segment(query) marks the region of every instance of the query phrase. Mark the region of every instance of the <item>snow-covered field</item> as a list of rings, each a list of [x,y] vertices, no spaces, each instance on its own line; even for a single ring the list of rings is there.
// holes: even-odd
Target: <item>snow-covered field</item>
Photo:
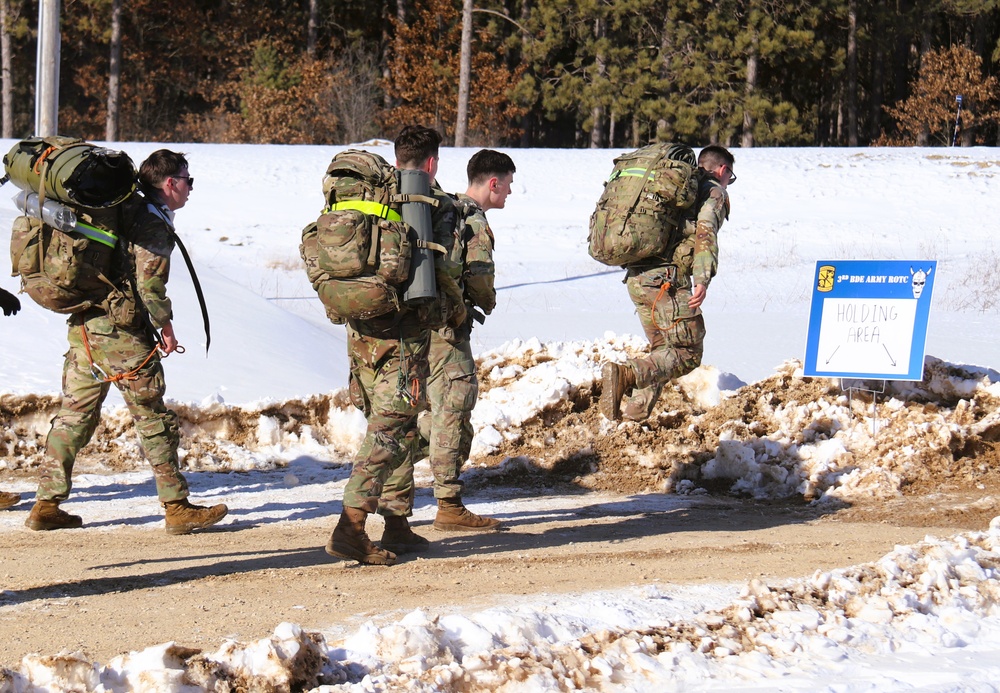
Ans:
[[[19,672],[0,673],[0,690],[186,690],[244,676],[295,690],[324,685],[326,690],[671,690],[998,691],[1000,521],[975,532],[898,547],[878,562],[807,575],[783,585],[640,586],[619,592],[570,595],[478,611],[413,612],[403,618],[339,633],[307,634],[293,624],[277,624],[273,636],[255,643],[226,642],[193,665],[168,644],[100,663],[51,652],[26,657]],[[926,352],[945,362],[938,389],[949,410],[911,426],[914,435],[968,437],[976,425],[950,413],[956,399],[977,397],[978,408],[995,406],[1000,347],[993,333],[999,264],[992,237],[1000,203],[991,188],[1000,160],[993,149],[735,149],[738,182],[730,189],[733,212],[720,237],[721,267],[704,307],[708,329],[704,367],[691,376],[691,396],[717,403],[740,385],[764,379],[787,360],[802,357],[815,262],[830,259],[931,259],[939,262]],[[212,350],[205,356],[198,308],[183,264],[176,258],[169,289],[175,301],[176,331],[188,353],[166,359],[168,394],[196,422],[231,407],[258,413],[253,445],[216,443],[212,454],[186,450],[188,468],[222,472],[198,498],[249,507],[272,498],[291,505],[314,494],[338,498],[345,478],[322,478],[322,468],[296,463],[287,468],[284,482],[248,499],[223,480],[228,468],[273,475],[275,465],[306,459],[346,459],[361,440],[364,422],[356,411],[336,415],[323,431],[284,432],[278,420],[261,413],[268,405],[330,393],[345,386],[347,365],[343,329],[328,324],[298,264],[298,232],[322,207],[320,179],[334,147],[185,145],[197,183],[189,205],[178,213],[178,227],[194,256],[213,316]],[[497,239],[498,307],[472,335],[477,355],[494,364],[489,391],[476,411],[476,455],[487,452],[521,423],[598,376],[600,359],[635,344],[639,327],[618,271],[597,264],[586,253],[586,224],[617,150],[510,150],[518,168],[507,208],[489,213]],[[830,464],[818,490],[851,491],[851,482],[839,464],[871,443],[862,424],[837,423],[848,403],[836,398],[787,411],[787,427],[769,443],[721,445],[717,464],[741,464],[749,489],[797,488],[808,462]],[[0,388],[9,397],[57,393],[65,340],[63,319],[27,303],[19,316],[0,319]],[[95,478],[78,477],[73,507],[90,521],[158,528],[154,499],[130,493],[120,502],[87,497]],[[465,190],[464,167],[473,149],[443,149],[439,179],[445,190]],[[827,421],[826,442],[802,438],[801,419],[813,416]],[[477,492],[473,508],[503,514],[516,502]],[[0,196],[0,243],[14,216],[11,188]],[[6,438],[6,466],[35,453]],[[22,513],[0,513],[0,534],[19,530]],[[875,460],[862,493],[893,483],[890,475],[877,476]],[[146,469],[112,477],[126,487],[149,481]],[[122,144],[138,163],[158,144]],[[547,360],[532,368],[522,366],[524,352],[546,350]],[[902,410],[899,392],[885,396],[890,409]],[[1,484],[30,498],[30,484]],[[126,417],[112,396],[108,417]],[[391,146],[371,146],[391,159]],[[31,423],[40,436],[46,422]]]

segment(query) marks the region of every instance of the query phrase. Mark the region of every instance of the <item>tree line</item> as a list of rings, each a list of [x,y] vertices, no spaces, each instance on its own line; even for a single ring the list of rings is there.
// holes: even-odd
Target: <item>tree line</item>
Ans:
[[[383,0],[62,0],[59,132],[89,139],[269,143],[345,143],[392,137],[403,124],[418,122],[438,128],[452,144],[456,135],[469,146],[556,147],[635,147],[655,139],[742,146],[970,145],[1000,143],[1000,91],[996,77],[1000,52],[1000,0]],[[38,0],[0,0],[0,61],[3,137],[23,137],[33,133]],[[463,18],[470,32],[463,52]]]

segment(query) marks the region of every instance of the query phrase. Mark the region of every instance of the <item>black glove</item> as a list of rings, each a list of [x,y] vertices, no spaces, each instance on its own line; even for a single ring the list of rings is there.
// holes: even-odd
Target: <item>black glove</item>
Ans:
[[[4,289],[0,288],[0,308],[2,308],[4,315],[7,316],[18,313],[21,307],[21,303],[17,297]]]

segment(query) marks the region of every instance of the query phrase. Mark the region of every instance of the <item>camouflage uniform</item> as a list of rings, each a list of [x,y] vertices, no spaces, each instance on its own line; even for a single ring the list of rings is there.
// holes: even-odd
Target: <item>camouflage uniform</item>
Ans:
[[[448,249],[448,254],[435,256],[439,298],[417,308],[406,307],[398,313],[366,320],[350,320],[348,326],[352,402],[365,413],[367,420],[366,436],[356,457],[351,476],[344,490],[344,506],[384,515],[406,517],[412,514],[414,494],[413,468],[418,444],[416,416],[426,405],[426,389],[430,330],[464,317],[464,306],[455,305],[441,288],[442,283],[459,281],[460,269],[451,260],[451,251],[455,242],[455,209],[451,199],[437,188],[432,188],[432,194],[440,203],[432,212],[434,241]]]
[[[414,488],[412,473],[417,442],[416,417],[424,402],[427,371],[428,331],[420,323],[416,311],[401,316],[396,315],[348,322],[348,347],[350,359],[352,402],[365,413],[367,421],[366,436],[357,454],[352,474],[344,491],[343,506],[361,509],[368,513],[379,511],[384,515],[409,516],[412,512]]]
[[[61,408],[52,421],[36,499],[60,502],[69,497],[74,460],[79,450],[89,442],[99,423],[102,405],[111,385],[95,378],[96,369],[110,377],[137,369],[134,376],[115,382],[131,412],[141,444],[154,473],[160,502],[180,500],[188,497],[188,486],[178,467],[179,428],[176,414],[165,407],[163,399],[165,388],[164,375],[150,326],[159,329],[172,319],[171,301],[166,295],[170,253],[174,249],[172,213],[137,196],[126,203],[125,221],[110,277],[118,287],[101,308],[72,315],[69,320],[69,347],[64,361]]]
[[[629,267],[625,282],[650,345],[648,357],[627,360],[636,377],[636,390],[623,403],[622,408],[627,418],[644,419],[651,413],[664,382],[689,373],[701,364],[705,326],[700,308],[692,309],[689,305],[694,285],[708,286],[716,272],[718,263],[717,234],[729,214],[729,199],[726,191],[713,176],[699,169],[698,199],[685,223],[685,231],[671,256],[671,263],[642,263]]]
[[[432,332],[430,346],[430,376],[427,389],[431,411],[428,435],[430,463],[434,477],[434,494],[436,498],[459,498],[462,491],[460,472],[470,453],[474,433],[471,423],[471,414],[478,397],[478,382],[471,344],[472,314],[458,327],[445,327]],[[495,269],[493,258],[494,237],[483,211],[470,196],[458,194],[459,215],[465,222],[459,224],[459,236],[456,251],[463,268],[462,286],[465,302],[489,315],[497,303],[494,285]]]

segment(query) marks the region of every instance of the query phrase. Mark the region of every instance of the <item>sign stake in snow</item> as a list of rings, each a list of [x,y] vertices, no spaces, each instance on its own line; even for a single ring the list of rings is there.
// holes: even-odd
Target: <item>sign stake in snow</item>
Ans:
[[[879,394],[884,394],[886,390],[886,380],[881,380],[881,389],[877,390],[872,387],[867,387],[865,381],[841,380],[841,390],[848,393],[848,410],[853,414],[853,396],[854,392],[866,392],[870,393],[872,397],[871,422],[872,436],[876,437],[878,430],[877,399]]]
[[[811,305],[803,373],[808,376],[922,381],[928,318],[937,261],[875,261],[839,260],[817,262]]]

